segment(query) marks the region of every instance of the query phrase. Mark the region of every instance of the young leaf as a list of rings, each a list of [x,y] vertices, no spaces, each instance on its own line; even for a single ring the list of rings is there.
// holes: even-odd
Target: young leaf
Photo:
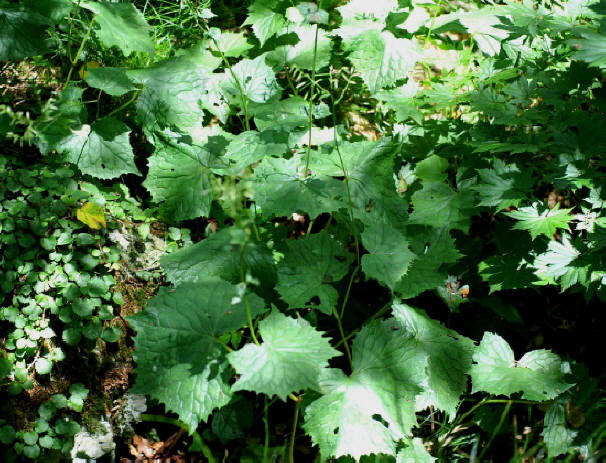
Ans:
[[[240,88],[241,86],[243,96],[253,102],[258,103],[264,103],[279,92],[279,88],[273,71],[265,62],[265,56],[261,55],[253,60],[245,59],[240,61],[232,67],[233,75],[228,72],[225,79],[221,85],[223,89],[232,99],[234,104],[242,106]]]
[[[330,315],[335,307],[338,299],[338,293],[330,283],[338,282],[347,274],[352,258],[351,254],[345,251],[339,243],[324,231],[299,240],[287,242],[284,259],[278,264],[278,282],[276,289],[291,308],[314,307],[312,300],[315,297],[319,298],[318,310]]]
[[[99,27],[95,32],[102,43],[108,47],[116,46],[123,52],[125,56],[129,56],[133,51],[142,51],[153,55],[155,51],[155,46],[149,34],[151,29],[145,20],[142,13],[133,5],[129,2],[120,3],[100,2],[93,2],[88,0],[84,0],[79,3],[80,6],[89,10],[95,14],[94,19]]]
[[[283,15],[277,12],[273,11],[274,2],[261,1],[257,0],[249,8],[249,13],[245,21],[241,26],[251,25],[255,35],[259,40],[262,48],[268,39],[275,35],[283,28],[285,21]],[[264,5],[268,3],[270,5]]]
[[[533,240],[541,234],[546,236],[551,240],[557,229],[564,229],[568,230],[568,223],[574,218],[570,213],[571,209],[560,209],[558,202],[552,209],[542,206],[536,202],[528,207],[524,207],[512,212],[504,213],[507,215],[519,221],[514,225],[513,229],[519,229],[528,230],[532,236]]]
[[[249,390],[271,396],[276,395],[284,401],[288,394],[309,388],[316,388],[321,371],[328,366],[328,359],[341,354],[330,346],[329,340],[302,318],[294,319],[273,311],[273,313],[259,323],[259,332],[264,342],[260,346],[250,343],[239,350],[228,354],[229,361],[240,377],[232,387],[232,391]]]
[[[307,407],[303,427],[311,437],[313,443],[319,446],[323,458],[350,455],[357,460],[363,455],[384,453],[394,456],[397,441],[405,436],[416,422],[413,403],[425,376],[424,369],[427,360],[425,354],[416,348],[416,342],[399,331],[392,330],[392,322],[381,322],[377,321],[360,330],[353,343],[353,373],[348,377],[341,370],[327,369],[320,379],[320,390],[324,395]]]
[[[83,223],[87,225],[92,229],[96,230],[102,228],[100,227],[106,228],[106,224],[104,212],[103,207],[95,203],[91,202],[88,202],[78,209],[76,214],[78,219]]]
[[[496,334],[486,332],[473,355],[474,363],[471,368],[472,388],[472,393],[482,391],[498,395],[510,395],[515,393],[522,392],[522,398],[529,400],[544,401],[552,399],[572,386],[563,381],[562,362],[558,356],[547,350],[536,350],[526,353],[520,360],[516,361],[512,350],[505,340]]]
[[[231,395],[227,379],[228,367],[224,349],[216,339],[222,334],[240,328],[248,321],[243,297],[246,297],[252,318],[264,311],[263,300],[253,295],[243,295],[239,288],[226,282],[216,281],[184,284],[176,290],[161,288],[157,296],[149,301],[145,310],[128,318],[129,322],[137,332],[135,339],[135,358],[137,362],[137,377],[133,393],[147,394],[163,403],[194,431],[200,421],[207,419],[212,410],[228,403]]]

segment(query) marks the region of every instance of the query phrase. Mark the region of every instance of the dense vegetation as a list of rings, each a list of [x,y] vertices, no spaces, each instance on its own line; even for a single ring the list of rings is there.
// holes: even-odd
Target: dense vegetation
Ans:
[[[528,2],[368,0],[302,2],[297,0],[172,1],[0,0],[0,393],[10,398],[0,405],[0,439],[3,461],[64,461],[71,457],[100,458],[104,452],[143,457],[198,455],[205,461],[360,461],[366,462],[599,460],[605,455],[606,423],[602,333],[606,277],[606,1],[587,0]],[[87,453],[79,439],[91,435],[104,442],[100,455]]]

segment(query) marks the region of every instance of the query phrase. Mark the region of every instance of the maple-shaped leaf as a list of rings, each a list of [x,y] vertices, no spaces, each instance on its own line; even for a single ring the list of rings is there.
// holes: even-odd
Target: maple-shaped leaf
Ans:
[[[304,175],[305,165],[305,158],[300,153],[288,159],[280,158],[265,158],[254,170],[254,177],[252,182],[253,198],[264,216],[289,216],[295,212],[306,214],[312,219],[325,212],[333,212],[346,207],[344,186],[341,181],[325,175]]]
[[[362,255],[362,269],[367,276],[387,285],[392,290],[395,285],[406,273],[411,263],[416,256],[409,248],[409,244],[404,235],[384,220],[366,225],[361,236],[364,246],[370,253]]]
[[[162,257],[160,262],[168,280],[177,286],[187,282],[195,282],[213,278],[218,278],[235,283],[241,282],[241,270],[259,280],[262,292],[272,292],[276,282],[276,266],[271,252],[263,242],[244,242],[242,237],[238,230],[233,228],[224,228],[195,244],[184,247],[177,251]]]
[[[345,251],[339,242],[329,236],[326,230],[299,240],[287,242],[283,260],[278,264],[278,282],[276,289],[291,308],[317,307],[320,311],[331,315],[338,299],[338,293],[331,283],[339,282],[347,273],[352,259],[351,253]],[[313,302],[314,297],[319,299],[319,305]]]
[[[564,373],[561,360],[556,354],[544,349],[531,351],[525,354],[521,359],[516,361],[512,350],[506,341],[498,335],[487,332],[473,354],[473,364],[471,368],[472,388],[472,393],[481,391],[497,395],[510,395],[521,391],[523,399],[541,401],[551,400],[572,386],[564,381],[563,377]]]
[[[136,381],[133,392],[148,395],[164,404],[167,409],[178,414],[180,420],[187,424],[192,433],[201,421],[206,420],[213,410],[228,403],[231,397],[229,383],[229,368],[224,349],[217,338],[224,333],[241,328],[247,321],[244,297],[253,318],[264,311],[264,302],[255,295],[242,293],[242,288],[223,281],[185,283],[177,289],[161,288],[157,296],[150,300],[144,310],[128,318],[129,322],[137,332],[135,339]]]
[[[488,283],[490,288],[490,293],[501,290],[523,288],[530,286],[537,280],[534,270],[528,260],[532,260],[530,255],[526,256],[522,256],[517,253],[507,253],[507,254],[491,256],[482,261],[478,265],[478,270],[482,280]]]
[[[102,2],[94,2],[87,0],[79,2],[80,6],[89,10],[95,14],[94,19],[98,27],[95,31],[96,35],[105,46],[109,47],[116,46],[123,52],[125,56],[129,56],[133,51],[142,51],[153,55],[155,51],[155,45],[150,35],[151,29],[145,20],[144,16],[134,5],[129,2],[120,3]]]
[[[327,369],[320,379],[320,390],[324,395],[306,407],[303,427],[311,437],[313,443],[319,446],[323,459],[350,455],[357,460],[363,455],[384,453],[390,455],[395,455],[397,441],[405,436],[416,423],[414,398],[421,389],[425,376],[426,355],[416,347],[416,341],[393,327],[393,321],[377,321],[364,327],[357,335],[352,345],[353,373],[347,377],[341,370]]]
[[[273,10],[275,6],[275,2],[259,1],[255,1],[249,8],[249,13],[245,21],[242,26],[251,25],[255,35],[258,39],[262,47],[268,39],[277,34],[283,27],[286,21],[283,15]]]
[[[393,316],[403,329],[416,340],[417,348],[427,354],[427,385],[422,393],[417,396],[417,409],[422,410],[430,406],[444,411],[451,416],[455,416],[461,395],[467,391],[467,376],[471,367],[474,344],[472,340],[446,328],[437,321],[433,320],[420,310],[411,307],[405,304],[393,304]]]
[[[520,171],[516,164],[507,165],[500,158],[494,161],[494,169],[479,169],[478,173],[481,180],[473,189],[478,192],[480,200],[479,206],[496,206],[497,212],[512,206],[518,207],[524,200],[527,194],[531,191],[533,183],[532,175],[528,170]]]
[[[259,323],[259,332],[263,340],[261,345],[249,343],[237,351],[228,354],[229,361],[240,376],[232,387],[232,391],[247,390],[272,396],[276,395],[284,401],[288,394],[309,388],[317,388],[319,375],[328,365],[328,359],[342,354],[330,346],[329,340],[302,318],[293,319],[278,312],[274,312]]]
[[[574,218],[570,213],[571,209],[560,209],[559,202],[551,209],[536,202],[531,206],[521,208],[515,211],[504,213],[518,221],[513,228],[518,229],[528,230],[534,240],[540,235],[545,235],[551,240],[557,229],[564,229],[568,230],[568,223]]]
[[[76,214],[78,219],[79,220],[91,228],[96,230],[102,228],[100,227],[106,228],[106,224],[103,207],[95,203],[91,202],[88,202],[78,209]]]
[[[588,287],[590,280],[590,271],[588,262],[583,262],[580,258],[581,252],[575,248],[567,234],[563,234],[561,242],[551,240],[548,245],[548,250],[544,253],[536,256],[533,264],[536,269],[536,275],[542,279],[549,282],[560,281],[563,291],[577,283]]]

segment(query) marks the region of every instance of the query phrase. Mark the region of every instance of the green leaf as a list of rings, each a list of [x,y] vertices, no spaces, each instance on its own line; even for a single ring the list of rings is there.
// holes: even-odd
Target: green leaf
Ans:
[[[98,230],[102,227],[106,228],[107,227],[105,219],[104,210],[102,206],[97,204],[93,202],[86,202],[82,207],[78,209],[76,215],[78,219],[83,223],[87,225],[92,229]]]
[[[22,3],[20,4],[2,2],[0,5],[0,61],[17,60],[27,57],[43,53],[47,50],[46,37],[46,30],[53,23],[48,19],[37,12],[35,8],[30,8]]]
[[[336,290],[330,283],[338,282],[347,274],[352,258],[351,254],[345,251],[339,243],[325,231],[317,234],[310,235],[303,239],[287,242],[283,260],[278,264],[278,282],[276,289],[287,304],[292,308],[316,307],[321,311],[330,315],[335,307],[338,299],[338,294]],[[312,300],[316,296],[319,300],[319,304],[314,304]]]
[[[396,38],[389,31],[367,30],[345,43],[345,48],[356,71],[360,73],[362,79],[372,94],[394,83],[399,79],[403,79],[414,67],[420,56],[418,44],[413,40]]]
[[[532,236],[533,240],[541,234],[546,236],[551,240],[557,229],[564,229],[568,230],[568,223],[574,218],[570,213],[571,209],[559,209],[559,202],[551,209],[547,207],[539,205],[536,201],[532,206],[524,207],[512,212],[504,213],[509,216],[519,221],[512,228],[517,229],[528,230]]]
[[[249,100],[256,103],[264,103],[279,92],[279,88],[273,71],[265,62],[265,56],[261,55],[253,60],[247,59],[242,60],[232,67],[233,75],[229,72],[225,79],[221,84],[222,89],[232,98],[233,104],[242,106],[241,97],[242,95]]]
[[[68,160],[78,166],[82,173],[101,179],[111,179],[121,175],[131,173],[141,175],[134,162],[134,155],[129,139],[130,130],[124,123],[113,118],[105,118],[98,120],[91,125],[83,124],[79,130],[73,131],[71,136],[61,145],[68,152]]]
[[[82,411],[83,405],[89,391],[83,384],[79,383],[74,383],[69,387],[70,396],[67,402],[67,406],[73,410],[80,412]]]
[[[329,340],[323,337],[323,333],[315,330],[308,322],[301,318],[293,319],[275,311],[265,319],[259,323],[259,332],[263,340],[261,345],[250,343],[239,350],[228,354],[229,362],[240,376],[232,387],[232,391],[247,390],[270,396],[277,395],[281,400],[286,400],[287,395],[304,389],[317,387],[319,375],[323,369],[327,367],[329,359],[341,354],[330,346]]]
[[[478,265],[478,271],[483,281],[489,283],[490,293],[501,290],[523,288],[530,286],[538,280],[535,274],[534,270],[524,257],[516,253],[509,253],[501,255],[491,256],[482,261]]]
[[[256,242],[250,242],[246,244],[244,255],[242,255],[242,241],[236,230],[225,228],[211,235],[204,240],[162,257],[160,261],[168,280],[177,286],[187,282],[195,282],[213,278],[220,278],[235,283],[241,282],[241,266],[245,274],[250,274],[260,281],[261,289],[268,293],[272,291],[277,280],[275,263],[271,252],[264,243]]]
[[[214,78],[212,72],[220,65],[221,57],[215,57],[201,44],[182,51],[175,56],[157,63],[146,69],[128,70],[127,74],[131,79],[145,87],[138,97],[137,108],[137,118],[147,131],[160,130],[166,127],[176,128],[180,131],[188,133],[192,138],[194,143],[197,143],[197,134],[202,128],[201,122],[204,118],[204,108],[213,113],[220,109],[223,102],[221,97],[213,87]]]
[[[90,68],[87,73],[86,77],[84,78],[90,87],[100,89],[112,96],[121,96],[131,91],[136,89],[132,81],[128,76],[124,68],[101,67],[97,68]]]
[[[392,330],[393,325],[391,321],[381,322],[377,321],[364,327],[357,335],[352,345],[353,371],[349,377],[339,370],[327,369],[320,379],[320,390],[324,395],[306,407],[304,427],[314,443],[319,446],[323,459],[350,455],[357,460],[363,455],[384,453],[394,456],[397,441],[405,436],[416,423],[413,403],[425,376],[426,356],[416,348],[414,339],[405,336],[398,330]]]
[[[590,275],[589,264],[580,262],[581,252],[575,248],[571,242],[570,237],[564,234],[561,242],[551,240],[548,244],[548,250],[544,253],[536,256],[533,264],[536,269],[535,274],[544,281],[550,282],[559,280],[563,291],[577,283],[587,286],[590,282]]]
[[[143,184],[156,202],[161,203],[160,209],[163,216],[172,222],[176,222],[199,217],[208,217],[213,197],[211,183],[211,165],[210,154],[202,148],[181,143],[170,143],[158,140],[154,154],[148,158],[149,171]]]
[[[35,368],[37,373],[43,375],[48,374],[51,372],[52,368],[52,364],[48,359],[44,358],[40,358],[36,360],[35,364]]]
[[[567,427],[565,404],[555,402],[548,408],[544,418],[544,427],[541,434],[547,447],[548,454],[552,458],[568,452],[571,448],[578,431]]]
[[[224,349],[216,339],[222,334],[245,326],[247,320],[244,297],[253,318],[263,312],[264,305],[261,299],[253,295],[245,295],[242,287],[219,281],[184,284],[175,290],[161,288],[157,296],[149,301],[145,310],[128,318],[137,333],[135,338],[136,382],[133,392],[148,395],[166,405],[167,409],[178,414],[180,420],[187,424],[192,432],[215,409],[228,403],[231,397],[227,376],[229,371]]]
[[[442,265],[455,262],[462,256],[457,250],[447,228],[436,229],[427,227],[419,229],[410,228],[406,235],[410,243],[410,249],[417,257],[409,267],[407,272],[396,285],[394,290],[403,298],[412,298],[428,289],[434,289],[443,284],[447,273],[441,269]]]
[[[606,34],[590,31],[584,31],[582,34],[582,38],[571,41],[571,44],[576,51],[572,54],[576,59],[584,61],[595,67],[606,68]]]
[[[227,31],[217,31],[221,33],[217,39],[218,49],[222,52],[225,57],[240,57],[247,54],[247,51],[254,47],[247,42],[246,38],[243,32],[236,33]],[[214,50],[216,45],[211,44],[211,49]]]
[[[249,7],[249,13],[245,21],[241,26],[251,25],[255,35],[259,40],[262,48],[268,39],[277,34],[282,29],[285,24],[285,20],[282,14],[271,10],[272,8],[262,4],[265,3],[257,1]]]
[[[95,14],[94,18],[96,23],[99,27],[95,30],[96,35],[106,47],[116,46],[123,52],[125,56],[129,56],[133,51],[139,51],[146,52],[153,56],[155,50],[155,46],[153,41],[150,36],[151,29],[145,20],[144,16],[135,6],[128,2],[123,3],[95,2],[84,0],[79,3],[80,6],[89,10]]]
[[[420,125],[422,124],[423,116],[422,112],[418,108],[419,103],[414,98],[420,90],[417,82],[410,77],[405,85],[392,89],[378,91],[373,96],[384,104],[386,108],[393,110],[395,114],[396,122],[404,122],[409,118],[411,118]]]
[[[281,156],[287,152],[288,146],[275,130],[266,130],[262,132],[254,131],[245,131],[236,136],[229,144],[226,149],[224,159],[229,162],[231,171],[237,174],[243,169],[261,160],[265,157],[276,156]]]
[[[377,0],[369,3],[368,0],[351,0],[343,6],[338,7],[338,10],[344,20],[348,20],[363,17],[372,17],[381,20],[385,20],[389,13],[398,9],[398,0]]]
[[[479,193],[480,200],[479,206],[497,206],[497,212],[512,206],[517,207],[524,201],[526,194],[530,192],[533,182],[531,174],[529,171],[520,172],[516,165],[507,165],[502,161],[497,158],[494,162],[494,169],[479,169],[478,171],[481,181],[473,189]]]
[[[12,443],[15,438],[16,433],[14,428],[12,426],[8,425],[3,425],[5,426],[0,427],[0,440],[3,444],[8,445]]]
[[[472,340],[446,328],[438,322],[428,317],[423,311],[411,307],[405,304],[393,304],[393,316],[409,335],[415,339],[418,349],[427,355],[427,385],[421,393],[416,398],[417,410],[422,410],[430,406],[444,411],[452,417],[456,414],[461,395],[467,391],[467,375],[471,367],[474,344]]]
[[[316,27],[311,25],[299,25],[292,28],[288,28],[288,32],[296,34],[298,41],[295,45],[288,45],[279,47],[271,52],[267,56],[267,62],[275,69],[281,69],[286,65],[297,67],[298,69],[311,70],[315,66],[316,70],[326,67],[330,63],[332,43],[327,33],[319,28],[316,42]],[[315,62],[314,59],[314,49],[315,51]]]
[[[432,457],[424,446],[421,438],[410,439],[409,444],[396,455],[396,463],[431,463],[437,460],[433,457]]]
[[[447,185],[442,183],[428,183],[424,183],[423,188],[412,195],[412,202],[414,207],[414,211],[410,217],[410,222],[425,225],[430,225],[438,228],[443,227],[447,227],[450,229],[458,229],[466,233],[470,226],[474,203],[474,195],[472,191],[468,190],[461,190],[457,192]]]
[[[522,399],[541,401],[551,400],[572,386],[563,381],[562,362],[558,356],[547,350],[536,350],[526,353],[521,359],[516,361],[513,352],[507,342],[498,335],[486,332],[473,355],[474,363],[471,368],[472,388],[472,393],[480,391],[492,394],[509,396],[515,393],[522,392]]]
[[[342,199],[345,193],[342,182],[330,177],[321,175],[304,176],[305,166],[305,159],[303,155],[298,154],[289,159],[277,158],[266,158],[254,170],[255,175],[252,184],[253,198],[261,210],[262,214],[269,217],[276,216],[289,216],[296,212],[306,214],[313,220],[322,213],[333,212],[346,207],[346,203]]]
[[[411,263],[416,256],[409,248],[409,244],[402,233],[384,220],[380,222],[377,221],[366,226],[361,236],[364,246],[370,253],[362,256],[362,269],[367,276],[375,279],[393,289],[395,285],[406,273]]]

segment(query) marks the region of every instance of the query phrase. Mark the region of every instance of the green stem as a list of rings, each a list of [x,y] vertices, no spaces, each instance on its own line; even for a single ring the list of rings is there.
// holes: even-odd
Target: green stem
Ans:
[[[308,127],[309,131],[307,151],[306,161],[304,173],[304,177],[308,176],[309,167],[311,155],[312,136],[313,116],[313,103],[315,86],[316,70],[317,47],[318,37],[318,24],[315,25],[315,30],[314,47],[312,63],[312,71],[310,91],[309,101],[308,118]]]
[[[108,114],[104,116],[103,117],[103,118],[107,118],[112,116],[127,107],[131,104],[136,100],[138,96],[140,91],[138,90],[133,93],[133,94],[130,99],[121,105],[117,108],[113,110]]]
[[[67,87],[71,79],[72,74],[76,64],[78,61],[83,51],[84,46],[90,36],[96,15],[93,14],[90,21],[87,31],[82,41],[75,57],[73,61],[71,61],[71,66],[64,86]]]
[[[348,285],[345,297],[344,298],[341,308],[340,314],[340,318],[343,318],[346,306],[349,298],[352,285],[355,278],[361,266],[357,265],[351,275]]]
[[[188,425],[184,423],[179,420],[162,415],[150,414],[142,414],[140,419],[144,422],[151,422],[169,424],[176,426],[190,433],[190,429]],[[194,431],[191,435],[197,442],[200,447],[203,454],[209,463],[217,463],[209,447],[204,441],[198,432],[194,430]]]
[[[300,406],[300,401],[295,402],[295,410],[292,429],[289,444],[289,463],[294,463],[294,447],[298,421]]]
[[[251,336],[253,340],[256,345],[260,345],[260,344],[256,336],[249,303],[245,293],[242,297],[243,297],[248,324],[250,330]],[[240,259],[240,275],[242,284],[246,285],[245,281],[244,268],[244,258],[246,250],[246,243],[243,244]]]
[[[483,456],[488,450],[503,424],[508,414],[512,404],[511,400],[507,402],[499,421],[497,425],[494,429],[488,442],[484,447],[480,453],[477,461],[482,461]]]
[[[269,406],[268,405],[268,401],[267,396],[264,396],[264,415],[263,419],[265,431],[263,451],[263,463],[267,462],[268,451],[269,447],[269,429],[268,410]]]
[[[349,362],[350,368],[353,372],[353,365],[352,358],[349,346],[346,339],[339,314],[336,309],[333,309],[333,313],[337,321],[338,326],[341,337],[346,353]]]
[[[439,10],[441,6],[442,0],[439,0],[435,10],[432,16],[432,17],[429,29],[425,40],[428,41],[431,35],[431,33],[435,24],[435,21]]]
[[[224,54],[220,48],[218,43],[215,39],[210,32],[210,29],[206,23],[204,23],[207,32],[212,41],[220,55],[225,66],[229,71],[232,77],[236,83],[240,93],[240,97],[245,120],[245,127],[246,131],[250,131],[250,126],[247,105],[247,101],[242,84],[239,79],[236,75],[231,65]]]

